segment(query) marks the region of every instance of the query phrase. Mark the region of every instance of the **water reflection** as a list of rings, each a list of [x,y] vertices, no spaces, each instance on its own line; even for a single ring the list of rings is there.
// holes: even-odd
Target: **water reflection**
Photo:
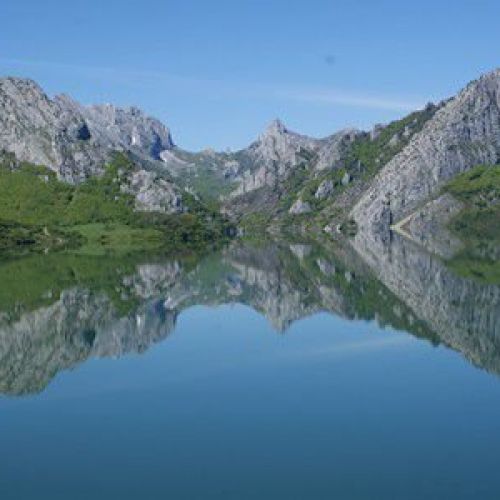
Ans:
[[[309,242],[270,241],[257,245],[237,241],[217,253],[189,259],[166,259],[162,257],[114,259],[68,255],[37,256],[2,264],[0,270],[0,392],[9,396],[41,392],[60,371],[70,369],[92,357],[118,357],[128,353],[141,353],[174,332],[177,316],[192,305],[246,304],[264,315],[277,332],[285,332],[294,321],[322,311],[350,319],[376,320],[380,326],[389,326],[455,349],[476,365],[495,373],[500,373],[500,287],[477,282],[456,276],[437,257],[433,257],[410,242],[395,236],[389,244],[357,237],[352,246],[323,246]]]

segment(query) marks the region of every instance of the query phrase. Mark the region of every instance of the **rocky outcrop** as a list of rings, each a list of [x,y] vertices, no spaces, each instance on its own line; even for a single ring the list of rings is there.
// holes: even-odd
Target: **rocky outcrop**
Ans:
[[[413,137],[405,148],[398,154],[378,173],[369,189],[365,192],[351,213],[361,231],[366,230],[381,234],[387,234],[390,225],[407,216],[432,195],[436,193],[444,183],[459,173],[469,169],[478,164],[494,164],[500,160],[500,70],[496,70],[469,84],[465,89],[439,109],[425,125],[422,130]]]
[[[310,213],[312,210],[311,206],[308,202],[304,202],[302,199],[298,199],[289,209],[289,213],[295,215],[300,215]]]
[[[135,207],[136,211],[170,213],[169,214],[183,213],[184,209],[182,202],[182,196],[177,187],[172,183],[160,177],[157,173],[141,169],[132,173],[129,178],[127,184],[122,185],[122,190],[135,196]]]
[[[134,151],[146,158],[161,160],[163,154],[174,146],[169,129],[164,126],[159,120],[148,116],[136,107],[120,108],[108,104],[104,105],[92,106],[85,108],[83,113],[91,132],[102,137],[101,141],[116,145],[122,145],[125,149]]]
[[[65,94],[54,97],[54,102],[71,114],[79,115],[83,117],[89,132],[89,138],[104,151],[130,151],[140,158],[147,160],[161,160],[174,146],[169,129],[158,120],[147,115],[136,107],[120,108],[111,104],[84,106],[78,103]]]
[[[316,199],[321,200],[327,198],[333,193],[334,189],[335,186],[333,181],[328,179],[322,181],[318,187],[314,195]]]
[[[132,153],[137,159],[162,161],[164,155],[174,147],[169,129],[155,118],[148,116],[138,108],[134,106],[122,108],[109,104],[83,106],[65,94],[54,97],[54,102],[69,115],[73,114],[83,117],[89,133],[89,137],[95,146],[105,152],[124,151]]]

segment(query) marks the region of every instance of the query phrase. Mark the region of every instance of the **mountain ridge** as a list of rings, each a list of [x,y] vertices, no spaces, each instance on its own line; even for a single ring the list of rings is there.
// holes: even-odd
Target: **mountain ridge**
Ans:
[[[277,220],[284,227],[296,227],[300,230],[324,230],[333,235],[348,224],[350,231],[369,231],[377,237],[388,238],[392,226],[431,200],[448,179],[479,164],[497,164],[500,159],[500,69],[496,69],[473,81],[454,97],[435,105],[431,103],[424,108],[386,125],[377,125],[371,130],[344,129],[324,138],[314,138],[292,131],[280,119],[274,119],[249,146],[235,152],[188,152],[176,145],[167,126],[135,107],[121,108],[109,104],[84,106],[63,94],[50,99],[34,81],[10,77],[0,80],[0,148],[14,153],[19,159],[47,165],[64,181],[76,184],[89,177],[102,175],[105,163],[118,150],[130,156],[137,167],[124,189],[137,197],[136,210],[183,212],[182,193],[207,203],[216,203],[239,224],[250,216],[263,217],[268,225]]]

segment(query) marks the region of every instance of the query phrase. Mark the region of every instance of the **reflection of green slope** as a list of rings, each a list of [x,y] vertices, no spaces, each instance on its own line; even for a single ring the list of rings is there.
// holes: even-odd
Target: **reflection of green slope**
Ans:
[[[473,244],[469,241],[469,245],[446,263],[449,268],[460,277],[471,279],[479,283],[486,284],[500,284],[500,258],[498,246],[490,251],[481,251],[482,244],[478,243]]]
[[[447,265],[461,277],[469,278],[484,284],[500,284],[500,165],[489,166],[481,165],[455,177],[444,187],[444,191],[448,192],[463,203],[464,207],[451,221],[450,228],[465,243],[465,248],[448,261]]]
[[[123,279],[136,273],[138,266],[143,263],[165,262],[174,259],[181,262],[185,273],[197,266],[201,258],[199,254],[193,252],[182,255],[175,255],[168,257],[163,254],[153,253],[125,252],[126,247],[119,253],[106,253],[106,247],[86,245],[76,251],[61,252],[44,255],[33,254],[20,258],[0,262],[0,312],[8,313],[10,317],[56,302],[62,291],[74,287],[82,288],[104,293],[111,301],[118,311],[126,312],[138,304],[138,298],[130,295],[123,285]],[[211,257],[212,263],[204,268],[207,272],[216,273],[215,258]]]
[[[84,242],[81,245],[75,252],[82,255],[107,256],[111,253],[114,256],[122,257],[127,254],[139,252],[159,250],[164,246],[164,235],[158,230],[151,228],[135,228],[122,224],[111,224],[96,223],[90,224],[75,226],[74,230],[84,238]]]
[[[50,304],[57,300],[63,290],[77,285],[105,293],[118,303],[123,303],[117,291],[117,285],[122,277],[134,272],[137,259],[132,258],[112,259],[61,253],[48,255],[34,255],[20,259],[5,262],[0,265],[0,310],[4,312],[17,310],[28,311]]]

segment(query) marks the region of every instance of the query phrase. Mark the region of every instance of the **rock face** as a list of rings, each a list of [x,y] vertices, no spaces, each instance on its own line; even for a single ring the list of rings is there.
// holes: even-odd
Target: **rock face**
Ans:
[[[405,148],[397,155],[378,173],[371,186],[364,194],[352,211],[352,215],[361,230],[368,230],[380,234],[387,233],[390,225],[397,222],[408,215],[433,194],[439,190],[441,185],[456,175],[480,163],[493,164],[500,160],[500,70],[496,70],[469,84],[466,88],[437,111],[433,118],[427,122],[423,129],[413,137]]]
[[[130,152],[140,159],[149,160],[160,160],[163,151],[171,149],[173,145],[169,130],[157,120],[147,116],[135,107],[123,109],[108,105],[86,107],[63,95],[50,99],[36,83],[30,80],[15,78],[2,78],[0,82],[0,149],[13,153],[21,160],[46,166],[57,172],[60,178],[68,182],[77,183],[93,175],[101,173],[105,162],[110,159],[113,152],[120,151]]]
[[[315,167],[317,170],[334,169],[341,168],[352,144],[361,132],[355,129],[345,129],[321,141],[322,143],[318,151]]]
[[[107,154],[93,142],[88,125],[81,113],[69,109],[56,100],[51,100],[34,81],[15,78],[0,79],[0,149],[14,153],[18,159],[47,166],[56,171],[60,177],[73,182],[77,182],[91,175],[95,175],[101,172]]]
[[[174,146],[169,129],[156,119],[148,116],[137,107],[121,108],[109,104],[86,106],[81,105],[66,95],[55,96],[54,101],[69,113],[73,113],[83,117],[93,143],[98,150],[103,152],[108,158],[112,152],[120,151],[130,153],[141,163],[155,161],[164,161],[163,159],[168,157],[168,153]]]
[[[145,159],[162,160],[162,155],[174,147],[169,129],[156,119],[148,116],[136,107],[120,108],[110,104],[86,106],[82,106],[66,95],[55,96],[54,101],[69,112],[83,116],[91,136],[98,145],[104,150],[109,149],[128,151],[134,152],[138,156]]]

